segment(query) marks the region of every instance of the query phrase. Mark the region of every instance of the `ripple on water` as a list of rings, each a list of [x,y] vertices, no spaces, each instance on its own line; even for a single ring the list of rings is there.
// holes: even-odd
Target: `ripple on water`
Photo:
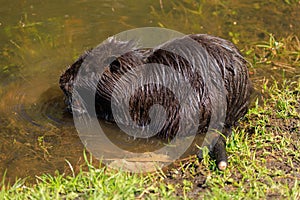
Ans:
[[[23,125],[29,123],[34,126],[42,128],[50,124],[56,126],[61,126],[59,125],[68,126],[73,125],[71,115],[66,111],[65,106],[63,100],[63,95],[58,86],[54,86],[49,88],[42,92],[37,89],[35,93],[31,88],[19,84],[15,84],[6,89],[2,96],[2,100],[0,103],[0,111],[5,117],[13,120],[16,125]]]

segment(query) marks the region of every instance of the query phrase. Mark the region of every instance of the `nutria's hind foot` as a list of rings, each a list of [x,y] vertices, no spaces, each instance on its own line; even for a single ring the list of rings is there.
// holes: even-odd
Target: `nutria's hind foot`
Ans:
[[[225,140],[221,137],[220,137],[217,142],[213,148],[212,153],[211,151],[212,156],[216,161],[216,163],[219,169],[223,171],[224,170],[227,168],[228,164],[228,160],[225,147]]]
[[[222,171],[226,169],[228,165],[228,160],[225,147],[225,142],[224,138],[220,137],[217,141],[215,145],[212,149],[210,153],[209,153],[211,157],[212,158],[216,160],[216,163],[220,171],[221,169]],[[201,161],[203,158],[203,153],[201,149],[198,154],[198,157]]]

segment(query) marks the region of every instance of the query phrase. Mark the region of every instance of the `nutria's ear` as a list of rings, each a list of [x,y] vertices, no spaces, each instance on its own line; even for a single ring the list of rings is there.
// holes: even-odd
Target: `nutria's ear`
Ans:
[[[109,68],[112,73],[115,72],[117,72],[120,68],[120,63],[118,59],[118,57],[114,56],[109,57],[106,61],[107,64],[109,64]]]

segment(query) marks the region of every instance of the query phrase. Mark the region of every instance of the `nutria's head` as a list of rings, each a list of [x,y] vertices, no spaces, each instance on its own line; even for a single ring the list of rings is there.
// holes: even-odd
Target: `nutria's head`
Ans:
[[[74,82],[80,68],[84,60],[88,55],[90,51],[86,52],[82,55],[71,65],[67,68],[67,69],[60,77],[59,83],[61,88],[65,95],[65,102],[67,106],[67,110],[70,112],[72,112],[71,103],[72,105],[72,93],[74,85]]]
[[[61,76],[59,81],[60,87],[63,91],[65,95],[65,102],[70,112],[75,111],[80,113],[83,110],[80,105],[73,100],[75,84],[76,86],[76,90],[81,89],[91,93],[91,97],[95,98],[96,106],[100,112],[101,116],[108,120],[112,117],[109,117],[110,109],[108,109],[112,91],[116,82],[122,74],[126,72],[136,65],[140,63],[142,53],[137,50],[136,43],[133,41],[127,41],[125,42],[116,40],[113,36],[104,42],[102,44],[91,50],[86,52],[82,55],[70,66],[67,69]]]

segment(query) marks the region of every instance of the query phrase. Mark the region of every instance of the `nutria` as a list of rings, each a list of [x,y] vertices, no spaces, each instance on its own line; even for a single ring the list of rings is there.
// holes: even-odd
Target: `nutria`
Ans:
[[[244,116],[248,109],[251,86],[248,75],[247,62],[242,56],[237,48],[229,41],[216,37],[204,34],[196,34],[174,39],[154,48],[145,49],[139,48],[134,41],[119,41],[112,37],[108,39],[106,43],[84,53],[75,63],[70,66],[60,78],[60,86],[66,96],[66,103],[70,111],[80,112],[80,108],[76,108],[72,95],[75,78],[81,69],[81,78],[80,87],[87,89],[94,88],[96,92],[95,97],[95,109],[98,117],[107,121],[116,122],[112,106],[114,92],[123,93],[129,102],[129,117],[122,115],[122,119],[117,120],[123,124],[130,124],[129,121],[134,121],[138,126],[145,127],[151,123],[150,110],[153,105],[162,105],[167,120],[163,122],[158,121],[152,123],[160,127],[157,136],[163,138],[173,138],[177,133],[181,119],[180,112],[187,114],[184,120],[188,122],[187,128],[182,135],[188,135],[191,130],[196,127],[198,134],[205,134],[208,130],[209,124],[221,119],[222,112],[218,114],[217,119],[212,119],[213,108],[217,106],[224,107],[224,120],[220,122],[222,135],[209,148],[212,156],[216,159],[219,169],[224,170],[227,166],[227,157],[225,148],[226,138],[230,135],[232,127],[236,125],[237,121]],[[154,80],[149,80],[146,85],[141,82],[133,83],[138,86],[133,94],[129,93],[127,89],[131,78],[137,76],[134,71],[138,70],[143,64],[150,73],[156,74],[149,79],[160,79],[163,83],[176,84],[181,77],[188,81],[195,95],[185,102],[189,104],[188,109],[182,107],[173,90]],[[169,75],[164,67],[159,66],[168,66],[180,75]],[[217,103],[223,99],[219,92],[224,93],[225,104]],[[182,95],[187,95],[185,89],[177,88]],[[130,73],[130,77],[123,78],[124,74]],[[195,111],[196,115],[189,114],[189,110]],[[148,77],[142,77],[137,80],[144,80]],[[155,116],[159,116],[163,113],[157,112]],[[154,63],[159,64],[154,67],[150,65]],[[189,44],[191,41],[196,44]],[[121,103],[122,99],[116,102]],[[123,112],[121,109],[116,112]],[[201,151],[198,156],[202,156]],[[172,52],[175,48],[176,52]]]

